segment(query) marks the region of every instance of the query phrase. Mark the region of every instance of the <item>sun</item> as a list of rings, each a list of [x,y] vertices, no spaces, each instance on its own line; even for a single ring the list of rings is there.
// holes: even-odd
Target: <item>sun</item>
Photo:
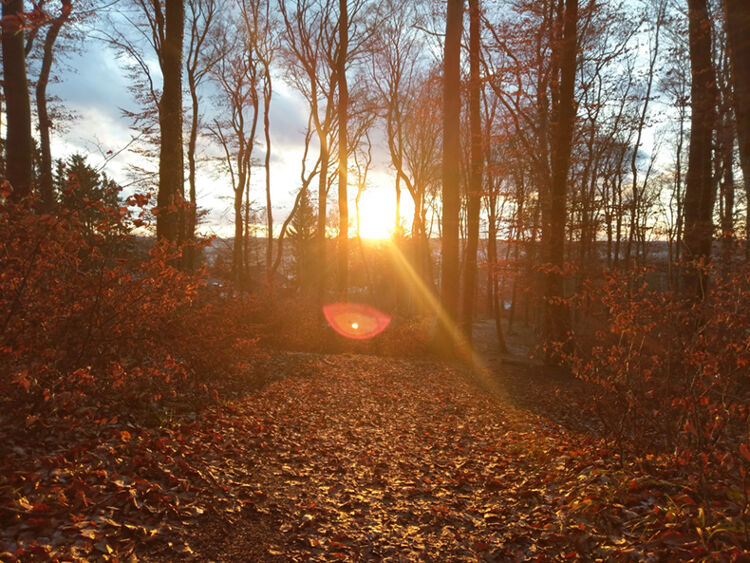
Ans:
[[[395,220],[395,201],[393,193],[385,190],[376,188],[364,192],[361,197],[359,206],[360,212],[360,237],[367,239],[386,239],[391,237],[393,233]],[[356,217],[354,226],[356,235]]]

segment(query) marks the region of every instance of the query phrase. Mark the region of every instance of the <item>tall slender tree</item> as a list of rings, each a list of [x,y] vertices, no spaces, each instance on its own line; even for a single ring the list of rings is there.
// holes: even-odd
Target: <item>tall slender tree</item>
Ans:
[[[461,109],[460,92],[460,54],[464,4],[463,0],[447,0],[446,31],[444,51],[443,115],[442,204],[442,253],[441,276],[441,300],[446,318],[440,326],[442,333],[439,337],[446,345],[450,344],[457,319],[459,295],[459,253],[460,163],[460,113]]]
[[[211,72],[220,92],[219,103],[223,111],[210,128],[224,152],[224,164],[229,174],[234,196],[234,233],[232,267],[233,278],[239,283],[246,279],[249,266],[247,257],[249,246],[246,240],[249,233],[249,191],[252,159],[259,113],[258,75],[260,69],[251,36],[251,18],[240,15],[227,20],[216,47],[222,53]],[[242,1],[236,6],[243,13],[250,8],[250,3]]]
[[[750,203],[750,64],[750,11],[746,0],[724,0],[727,40],[731,64],[735,115],[741,167],[743,172],[744,182],[747,199]],[[746,252],[750,259],[750,204],[748,202],[746,218],[747,245]]]
[[[287,65],[286,71],[288,79],[307,101],[318,140],[320,159],[317,200],[316,256],[319,266],[316,270],[317,298],[322,300],[326,290],[327,275],[326,243],[328,180],[332,137],[336,115],[334,99],[335,93],[335,77],[333,72],[336,34],[334,28],[334,0],[278,0],[279,10],[285,25],[283,52]]]
[[[164,19],[164,35],[159,60],[163,78],[163,90],[159,105],[159,120],[161,137],[159,163],[159,186],[157,198],[158,213],[157,218],[157,237],[170,241],[179,242],[184,238],[184,180],[182,126],[182,59],[185,13],[184,0],[165,0]],[[159,19],[161,5],[157,0],[152,3]]]
[[[479,0],[469,0],[469,60],[470,66],[469,89],[470,153],[470,167],[467,194],[467,238],[463,288],[463,320],[465,336],[471,342],[476,293],[477,254],[479,235],[479,225],[483,178],[484,152],[484,142],[480,109],[482,85],[480,79],[480,11]]]
[[[54,48],[61,29],[70,16],[72,9],[72,0],[63,0],[59,14],[52,19],[47,30],[44,42],[41,67],[36,85],[35,93],[38,124],[40,136],[39,140],[41,156],[39,184],[39,190],[43,207],[47,210],[53,209],[54,201],[54,194],[50,134],[51,124],[52,124],[48,109],[47,91],[54,57]]]
[[[32,180],[32,166],[33,144],[31,132],[31,115],[25,58],[23,17],[24,7],[23,0],[8,0],[2,3],[2,46],[3,82],[6,110],[6,178],[13,188],[12,197],[17,201],[31,194]]]
[[[559,3],[558,22],[561,27],[560,37],[553,45],[553,79],[550,151],[550,182],[548,200],[543,208],[547,213],[543,234],[547,234],[546,243],[548,270],[545,276],[545,334],[548,341],[563,341],[569,329],[568,310],[564,303],[564,287],[563,280],[565,231],[567,208],[568,178],[574,126],[576,115],[574,94],[575,89],[577,49],[578,0],[565,0],[564,8]],[[552,357],[548,355],[547,361],[553,361]]]
[[[185,240],[194,240],[197,223],[197,144],[201,121],[201,99],[199,91],[200,86],[216,62],[219,50],[207,48],[211,41],[216,25],[217,13],[222,8],[217,0],[187,0],[187,16],[188,34],[184,64],[186,73],[188,91],[190,96],[190,120],[186,154],[188,169],[188,205],[185,210]],[[196,248],[189,246],[186,250],[186,262],[190,268],[195,268],[197,255]]]
[[[349,26],[347,0],[339,0],[339,20],[338,24],[339,34],[338,57],[336,64],[336,72],[338,84],[338,147],[339,151],[338,164],[339,171],[338,178],[339,232],[338,241],[338,291],[340,300],[346,298],[348,282],[348,264],[349,218],[347,186],[348,182],[348,150],[347,133],[349,96],[346,72],[347,62]]]
[[[691,87],[692,112],[688,169],[685,192],[685,257],[689,260],[710,260],[713,234],[712,217],[716,194],[716,186],[712,177],[712,138],[715,127],[715,109],[717,98],[715,73],[712,61],[712,36],[707,4],[707,0],[688,0],[689,47],[692,80]],[[687,291],[696,292],[700,298],[705,294],[705,277],[688,271],[685,287]]]

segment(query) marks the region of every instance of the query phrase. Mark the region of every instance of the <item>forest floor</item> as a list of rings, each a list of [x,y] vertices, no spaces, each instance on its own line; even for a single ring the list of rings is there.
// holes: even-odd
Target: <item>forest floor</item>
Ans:
[[[479,348],[486,360],[484,369],[473,370],[429,360],[350,355],[278,354],[273,361],[279,372],[261,389],[232,401],[166,421],[156,430],[105,420],[99,432],[63,449],[32,459],[28,451],[16,447],[16,478],[4,482],[22,492],[24,501],[4,508],[36,518],[6,519],[0,539],[0,560],[95,559],[126,561],[405,561],[636,560],[689,559],[707,553],[690,520],[675,511],[685,490],[666,473],[620,463],[619,456],[598,439],[594,428],[575,417],[575,383],[528,362],[500,356],[494,348],[490,323],[478,325]]]

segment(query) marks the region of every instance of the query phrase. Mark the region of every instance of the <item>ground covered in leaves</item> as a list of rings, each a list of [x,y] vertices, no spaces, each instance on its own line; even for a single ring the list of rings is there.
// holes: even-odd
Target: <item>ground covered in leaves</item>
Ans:
[[[70,560],[359,561],[674,560],[700,558],[720,549],[727,560],[747,557],[747,536],[730,501],[720,510],[724,519],[707,521],[705,509],[696,503],[689,484],[672,470],[669,461],[657,457],[626,465],[593,436],[568,429],[514,404],[503,381],[517,383],[526,371],[504,378],[502,373],[474,372],[435,362],[349,355],[287,355],[288,375],[249,395],[197,412],[186,412],[149,427],[107,418],[60,441],[59,433],[39,431],[39,442],[13,445],[0,467],[0,560]]]

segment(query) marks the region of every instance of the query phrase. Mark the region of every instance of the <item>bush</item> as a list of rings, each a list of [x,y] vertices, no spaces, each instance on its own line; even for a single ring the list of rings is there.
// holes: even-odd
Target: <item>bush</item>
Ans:
[[[711,274],[711,290],[706,299],[700,302],[653,290],[645,283],[645,271],[611,274],[597,288],[590,284],[584,298],[599,306],[601,311],[598,321],[602,328],[589,339],[576,341],[575,350],[566,357],[576,376],[588,383],[592,392],[588,402],[589,414],[599,420],[609,437],[621,449],[639,456],[655,452],[672,456],[675,465],[683,469],[704,500],[728,494],[736,500],[748,497],[746,474],[750,471],[750,278],[750,268],[747,264],[733,273],[720,276]]]
[[[205,287],[203,272],[187,273],[176,268],[181,249],[156,243],[144,259],[127,253],[130,236],[121,225],[132,226],[134,220],[128,208],[107,206],[100,201],[90,201],[74,210],[63,209],[56,215],[35,214],[32,205],[0,204],[0,385],[4,423],[31,425],[37,420],[52,416],[85,418],[123,412],[136,416],[142,411],[157,411],[171,402],[212,400],[217,396],[216,387],[245,372],[256,350],[258,327],[250,321],[255,308],[250,300],[234,302],[218,299]],[[146,198],[133,198],[130,203],[146,204]],[[98,218],[92,228],[90,217]]]

